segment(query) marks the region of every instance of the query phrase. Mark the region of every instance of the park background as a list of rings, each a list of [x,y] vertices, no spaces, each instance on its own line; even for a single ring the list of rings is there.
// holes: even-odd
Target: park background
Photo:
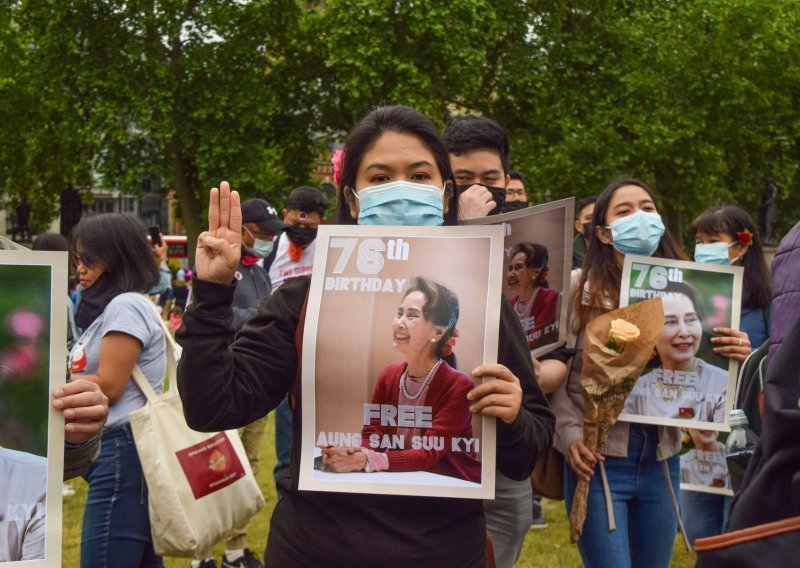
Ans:
[[[207,189],[226,178],[247,197],[263,196],[281,208],[290,189],[302,183],[330,182],[329,156],[357,120],[378,104],[405,104],[419,109],[441,126],[452,116],[469,112],[496,118],[511,134],[513,167],[525,173],[532,203],[597,193],[612,179],[624,173],[640,177],[655,189],[667,225],[686,243],[688,222],[702,210],[717,203],[737,203],[764,220],[767,240],[774,243],[796,221],[800,203],[800,90],[800,3],[788,0],[639,0],[458,0],[239,1],[181,0],[172,2],[91,0],[0,0],[0,205],[8,215],[27,203],[33,235],[58,218],[61,197],[70,187],[89,205],[99,189],[127,196],[170,195],[191,247],[204,222]]]
[[[531,203],[598,193],[612,179],[624,173],[640,177],[655,189],[666,223],[686,245],[688,223],[705,208],[718,203],[736,203],[764,221],[767,240],[774,243],[797,221],[800,204],[800,3],[789,0],[529,0],[330,0],[326,1],[106,0],[0,0],[0,207],[8,214],[26,202],[30,207],[30,233],[37,234],[58,218],[61,196],[71,187],[89,204],[97,187],[125,195],[170,194],[191,246],[204,223],[207,189],[226,178],[248,198],[262,196],[281,208],[291,187],[330,180],[329,157],[355,122],[377,104],[405,104],[419,109],[442,127],[450,117],[472,111],[498,120],[511,135],[513,167],[525,173]],[[561,503],[546,505],[551,528],[529,533],[520,565],[579,566],[576,549],[568,544]],[[76,566],[84,485],[76,481],[78,495],[66,499],[64,527],[65,566]],[[268,514],[260,513],[254,534],[255,549],[263,544]],[[274,499],[267,463],[260,474],[261,485]],[[687,555],[675,553],[674,565],[693,565]]]

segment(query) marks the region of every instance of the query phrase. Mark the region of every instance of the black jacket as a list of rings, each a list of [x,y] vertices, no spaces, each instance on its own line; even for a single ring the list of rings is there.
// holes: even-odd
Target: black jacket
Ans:
[[[299,444],[293,445],[290,476],[279,481],[283,496],[274,510],[265,560],[268,566],[456,566],[485,566],[485,525],[481,500],[373,495],[298,491]],[[310,279],[302,276],[288,282],[259,307],[258,313],[233,337],[230,287],[194,280],[194,302],[187,311],[177,337],[184,349],[179,369],[178,384],[188,425],[197,430],[212,431],[238,427],[257,419],[276,407],[293,386],[297,370],[294,338]],[[523,408],[514,424],[497,423],[497,467],[506,476],[519,480],[527,479],[539,457],[550,448],[555,420],[535,379],[527,343],[519,321],[506,300],[502,304],[498,359],[519,378],[523,389]],[[299,387],[293,419],[293,440],[301,440],[302,406]]]

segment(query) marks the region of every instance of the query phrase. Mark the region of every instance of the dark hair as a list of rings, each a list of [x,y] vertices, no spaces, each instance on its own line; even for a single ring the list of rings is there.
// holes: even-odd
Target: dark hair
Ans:
[[[425,297],[423,308],[423,318],[434,325],[444,327],[445,331],[437,344],[437,351],[441,351],[442,348],[453,335],[455,331],[460,312],[458,296],[446,287],[432,280],[418,276],[413,279],[410,285],[403,295],[403,299],[413,292],[420,291]],[[448,360],[448,364],[454,365]]]
[[[581,211],[586,207],[592,204],[595,204],[597,200],[597,196],[588,196],[581,199],[577,204],[575,210],[575,215],[576,219],[580,219]]]
[[[705,315],[699,292],[695,287],[688,283],[684,282],[676,282],[668,281],[666,286],[663,291],[667,294],[677,295],[680,294],[687,296],[691,301],[698,317],[701,322],[705,320]]]
[[[750,247],[746,254],[742,257],[742,265],[744,269],[744,275],[742,301],[742,308],[762,308],[771,302],[771,286],[769,273],[764,255],[762,242],[754,220],[746,211],[736,206],[727,205],[708,209],[695,219],[690,226],[690,234],[695,238],[699,232],[711,235],[719,233],[728,235],[734,242],[738,242],[738,233],[747,230],[751,233],[752,239]]]
[[[510,144],[506,131],[495,121],[489,118],[475,115],[465,115],[453,119],[446,125],[443,135],[448,152],[457,156],[479,149],[487,149],[498,153],[501,161],[504,173],[508,174],[510,169]]]
[[[393,132],[411,135],[419,139],[426,148],[431,151],[444,182],[449,186],[448,211],[444,215],[444,225],[457,225],[458,211],[457,207],[458,201],[455,194],[455,181],[450,164],[449,156],[440,132],[428,118],[410,107],[400,106],[387,106],[377,108],[362,118],[350,132],[343,147],[344,153],[340,180],[337,190],[337,200],[335,218],[335,224],[357,224],[351,215],[344,193],[345,187],[355,192],[355,184],[358,170],[364,155],[385,132]]]
[[[698,290],[693,286],[685,282],[675,282],[669,281],[663,291],[666,295],[684,295],[689,298],[697,315],[698,319],[701,323],[705,320],[705,315],[704,311]],[[661,367],[663,363],[657,350],[654,357],[646,364],[649,369]]]
[[[511,170],[507,172],[509,173],[508,174],[511,179],[517,180],[523,183],[524,186],[525,181],[524,176],[520,171],[516,170]]]
[[[291,191],[287,199],[287,210],[296,210],[308,213],[316,213],[323,218],[325,211],[325,201],[323,195],[318,189],[308,186],[299,186]]]
[[[80,244],[84,252],[94,256],[103,264],[110,280],[111,290],[116,294],[128,292],[147,292],[159,282],[159,271],[155,261],[153,250],[146,237],[146,228],[138,219],[130,215],[118,213],[107,213],[84,218],[72,229],[70,243],[73,250]]]
[[[547,267],[549,256],[547,248],[544,245],[532,243],[521,242],[513,247],[510,254],[511,258],[520,253],[525,254],[525,266],[530,269],[541,269],[537,279],[536,285],[547,288],[549,285],[546,280],[543,280],[544,269]]]
[[[37,236],[34,240],[32,246],[32,250],[37,251],[68,251],[69,249],[67,239],[62,235],[58,233],[45,232]]]
[[[580,330],[593,316],[592,312],[598,309],[605,310],[604,300],[609,300],[618,306],[621,280],[621,268],[617,262],[612,245],[603,243],[599,238],[595,229],[592,233],[582,268],[577,289],[574,293],[573,306],[576,317],[572,324],[575,331]],[[634,178],[620,178],[610,183],[597,198],[591,224],[595,227],[607,227],[606,220],[611,200],[618,189],[630,185],[636,186],[645,190],[659,209],[653,191],[643,182]],[[687,260],[687,257],[667,228],[652,256],[658,258]],[[584,304],[584,285],[589,282],[588,304]]]

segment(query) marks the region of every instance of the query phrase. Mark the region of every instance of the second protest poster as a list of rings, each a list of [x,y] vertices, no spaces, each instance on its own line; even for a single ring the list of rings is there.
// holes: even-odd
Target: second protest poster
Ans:
[[[496,362],[501,294],[501,266],[504,260],[502,227],[397,227],[321,226],[318,235],[313,277],[309,294],[302,353],[303,436],[299,488],[305,490],[487,499],[494,496],[495,448],[495,420],[471,413],[466,395],[478,382],[469,372],[479,365]]]
[[[525,333],[532,356],[538,357],[559,347],[565,343],[566,336],[567,302],[569,291],[573,239],[572,232],[575,199],[569,198],[498,215],[468,220],[465,224],[476,225],[494,224],[503,226],[504,236],[504,261],[501,271],[503,279],[503,291],[519,319]]]
[[[637,381],[626,401],[619,420],[716,431],[727,431],[738,364],[714,352],[710,339],[718,335],[712,330],[719,327],[739,329],[743,272],[741,267],[725,266],[631,255],[625,256],[619,305],[624,306],[660,295],[664,308],[664,321],[662,332],[656,342],[654,358]]]

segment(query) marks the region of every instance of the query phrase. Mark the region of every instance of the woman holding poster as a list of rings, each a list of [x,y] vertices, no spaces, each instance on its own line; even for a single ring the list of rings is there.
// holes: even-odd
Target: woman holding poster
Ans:
[[[559,291],[547,288],[548,262],[548,249],[542,245],[531,243],[519,243],[512,249],[507,279],[508,286],[517,294],[509,300],[519,318],[526,335],[530,350],[558,341]]]
[[[452,451],[452,440],[456,437],[473,440],[472,420],[467,393],[476,386],[469,377],[453,368],[452,346],[448,343],[454,336],[459,315],[459,298],[449,289],[426,278],[416,277],[405,293],[392,325],[393,349],[405,356],[406,363],[393,363],[384,369],[374,388],[371,404],[383,409],[386,405],[398,411],[398,419],[388,425],[377,410],[369,425],[362,430],[362,446],[359,452],[344,446],[324,448],[322,453],[324,467],[333,472],[428,471],[480,483],[481,466],[473,451]],[[425,417],[413,424],[401,425],[399,418],[401,408],[417,408],[423,411],[414,413],[414,417]],[[401,437],[404,447],[383,451],[378,450],[385,435]]]
[[[81,298],[75,314],[75,321],[82,333],[70,351],[69,360],[71,376],[96,382],[108,398],[109,406],[108,418],[102,434],[99,456],[85,475],[89,487],[83,519],[81,539],[81,567],[163,567],[162,558],[156,554],[153,546],[146,485],[131,429],[129,413],[145,405],[146,397],[131,379],[134,366],[138,365],[156,392],[162,392],[166,363],[164,335],[150,301],[144,294],[160,280],[152,248],[146,238],[146,229],[136,217],[123,214],[104,214],[85,218],[73,229],[71,242],[81,287]]]
[[[573,279],[570,320],[570,333],[575,335],[577,353],[565,385],[551,396],[551,405],[557,417],[555,446],[566,458],[565,501],[569,512],[579,476],[590,483],[585,524],[578,545],[584,564],[588,567],[647,566],[654,568],[665,568],[669,565],[677,528],[677,504],[672,496],[679,493],[679,452],[681,445],[680,429],[617,421],[600,452],[591,451],[584,442],[585,401],[581,381],[584,330],[588,321],[619,306],[622,271],[625,255],[632,254],[674,259],[686,259],[686,255],[664,226],[652,191],[641,181],[634,179],[620,179],[609,184],[598,198],[592,219],[594,228],[582,271]],[[725,328],[723,336],[711,339],[718,345],[719,353],[729,357],[737,357],[750,350],[746,334]]]
[[[664,290],[665,294],[662,298],[665,322],[656,346],[659,363],[649,372],[639,378],[625,402],[624,413],[661,418],[672,418],[708,422],[724,423],[725,417],[728,372],[696,357],[703,335],[703,310],[697,290],[687,283],[669,282]]]
[[[293,441],[302,444],[303,403],[300,388],[295,388],[300,362],[294,356],[298,326],[303,325],[304,303],[311,280],[301,276],[283,285],[236,335],[231,327],[231,283],[241,249],[241,213],[238,195],[224,182],[210,193],[209,228],[198,239],[193,305],[187,309],[178,338],[184,349],[177,378],[188,424],[198,430],[216,430],[244,425],[272,410],[290,392],[297,396],[293,411]],[[277,480],[282,496],[274,511],[265,556],[265,566],[342,566],[393,565],[481,567],[486,566],[486,529],[481,500],[473,499],[307,491],[297,490],[302,447],[294,447],[289,475]],[[334,165],[338,191],[337,221],[342,224],[425,225],[457,224],[457,202],[449,156],[438,129],[426,118],[408,107],[382,107],[371,112],[352,130]],[[506,475],[521,481],[529,476],[537,459],[549,448],[554,419],[536,382],[527,343],[510,305],[502,303],[497,364],[480,365],[470,373],[484,380],[467,393],[470,412],[497,417],[497,468]]]

